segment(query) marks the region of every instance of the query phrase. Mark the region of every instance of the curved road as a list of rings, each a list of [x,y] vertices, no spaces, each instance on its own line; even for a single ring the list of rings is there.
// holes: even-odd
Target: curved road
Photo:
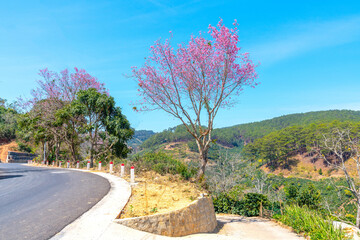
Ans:
[[[0,239],[34,239],[38,240],[50,238],[93,206],[107,194],[110,188],[109,182],[105,179],[99,176],[92,174],[64,169],[31,167],[25,165],[12,163],[10,164],[0,163]]]

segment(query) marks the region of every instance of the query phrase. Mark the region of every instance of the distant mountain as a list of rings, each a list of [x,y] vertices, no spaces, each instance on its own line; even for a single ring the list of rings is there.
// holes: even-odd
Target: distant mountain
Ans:
[[[237,125],[229,127],[214,129],[213,134],[213,139],[217,139],[217,142],[228,147],[242,147],[246,143],[251,142],[272,132],[291,126],[305,126],[314,123],[327,123],[336,120],[341,122],[346,121],[360,121],[360,111],[344,110],[330,110],[326,111],[319,111],[286,115],[263,121]],[[165,130],[164,131],[153,135],[141,144],[141,148],[149,148],[166,142],[187,141],[193,140],[192,136],[188,134],[184,126],[180,125],[179,126]]]
[[[317,111],[304,113],[292,114],[286,115],[263,121],[237,125],[230,127],[215,129],[213,133],[214,138],[218,139],[219,142],[230,146],[236,146],[243,145],[243,141],[244,143],[251,142],[268,134],[275,131],[291,126],[304,126],[308,125],[312,123],[324,123],[331,122],[335,120],[342,122],[345,121],[360,121],[360,111],[344,110],[330,110],[326,111]]]
[[[135,130],[134,134],[132,139],[128,141],[128,145],[132,147],[133,149],[137,149],[138,147],[139,146],[150,137],[154,135],[156,133],[150,130]]]

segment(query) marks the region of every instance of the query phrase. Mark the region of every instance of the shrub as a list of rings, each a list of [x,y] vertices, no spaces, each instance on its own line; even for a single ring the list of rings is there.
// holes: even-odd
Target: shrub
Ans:
[[[299,189],[296,185],[292,184],[288,186],[284,189],[285,191],[287,202],[289,204],[296,204],[300,206],[304,206],[305,205],[312,209],[316,209],[320,206],[321,198],[321,192],[311,183],[312,184],[307,184],[303,186]]]
[[[196,174],[196,169],[190,168],[184,163],[178,160],[173,158],[173,157],[162,152],[158,152],[154,153],[147,153],[140,157],[135,157],[134,161],[141,169],[152,170],[162,175],[169,173],[174,175],[177,174],[181,175],[186,180],[192,177]]]
[[[195,152],[197,153],[198,151],[198,147],[195,140],[190,140],[192,141],[188,141],[187,145],[188,145],[190,151]]]
[[[243,199],[240,200],[236,198],[236,195],[227,193],[221,193],[213,198],[213,201],[215,212],[220,213],[229,213],[241,215],[246,216],[259,216],[261,204],[263,208],[268,208],[270,205],[270,203],[265,195],[256,193],[248,193],[244,195]]]
[[[216,213],[230,213],[234,205],[235,200],[228,196],[228,194],[221,192],[223,193],[218,194],[217,196],[213,197],[213,202],[214,208]]]
[[[249,216],[247,217],[254,216],[259,216],[261,204],[264,209],[270,205],[268,200],[266,196],[262,194],[254,193],[248,193],[246,194],[245,194],[244,198],[239,206],[240,207],[239,211],[240,215]]]
[[[19,141],[17,142],[18,146],[18,150],[22,152],[26,152],[31,153],[32,151],[31,147],[25,143]]]
[[[319,208],[321,201],[321,192],[313,185],[315,184],[308,184],[303,187],[300,190],[299,194],[297,198],[297,202],[300,206],[304,206],[305,205],[312,209],[316,209]]]

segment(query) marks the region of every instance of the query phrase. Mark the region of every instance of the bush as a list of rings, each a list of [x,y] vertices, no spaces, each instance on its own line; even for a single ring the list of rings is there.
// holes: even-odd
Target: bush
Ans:
[[[263,208],[267,208],[270,204],[266,196],[262,194],[254,193],[248,193],[246,194],[245,195],[243,201],[242,199],[242,204],[241,208],[240,215],[244,215],[249,217],[252,216],[259,216],[261,204]]]
[[[198,153],[198,147],[195,140],[190,140],[192,141],[188,141],[187,145],[188,145],[190,151]]]
[[[158,152],[156,153],[146,153],[141,157],[137,157],[134,159],[137,164],[141,169],[152,170],[162,175],[169,173],[174,175],[177,174],[181,175],[186,180],[196,175],[196,169],[190,168],[184,163],[180,161],[173,158],[173,157],[162,152]]]
[[[22,152],[26,152],[31,153],[32,151],[31,147],[28,145],[22,142],[19,141],[17,142],[18,146],[18,150]]]
[[[289,204],[296,204],[300,206],[304,206],[305,205],[312,209],[316,209],[319,208],[321,201],[321,192],[312,183],[308,183],[300,188],[300,190],[297,185],[292,184],[288,186],[284,189],[285,191],[287,202]]]
[[[321,192],[312,184],[307,184],[307,185],[301,188],[299,194],[297,198],[297,201],[300,206],[304,206],[305,205],[312,209],[316,209],[319,208],[321,201]]]
[[[235,200],[230,197],[225,193],[221,193],[214,197],[213,198],[213,202],[214,208],[216,213],[231,213],[233,207],[236,200]]]
[[[248,193],[244,195],[243,199],[239,200],[235,196],[228,193],[221,193],[216,196],[213,199],[214,208],[216,213],[228,213],[241,215],[250,217],[251,216],[259,216],[260,211],[260,207],[267,208],[270,206],[270,203],[265,195],[256,193]]]
[[[310,236],[311,240],[337,240],[346,239],[343,231],[334,227],[331,220],[328,216],[322,216],[319,212],[312,210],[305,206],[304,207],[300,207],[296,205],[291,205],[285,207],[283,215],[275,215],[274,218],[291,227],[298,233],[305,233],[305,235]]]

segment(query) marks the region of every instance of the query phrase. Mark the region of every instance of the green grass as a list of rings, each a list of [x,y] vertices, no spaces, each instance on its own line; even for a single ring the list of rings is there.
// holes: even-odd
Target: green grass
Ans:
[[[301,207],[294,205],[286,206],[283,212],[283,215],[277,215],[273,217],[286,225],[290,226],[298,233],[302,233],[306,235],[306,236],[310,236],[311,240],[335,240],[350,239],[345,237],[345,233],[341,230],[333,226],[332,221],[329,217],[324,216],[320,213],[314,210],[310,210],[309,208],[305,207]]]

